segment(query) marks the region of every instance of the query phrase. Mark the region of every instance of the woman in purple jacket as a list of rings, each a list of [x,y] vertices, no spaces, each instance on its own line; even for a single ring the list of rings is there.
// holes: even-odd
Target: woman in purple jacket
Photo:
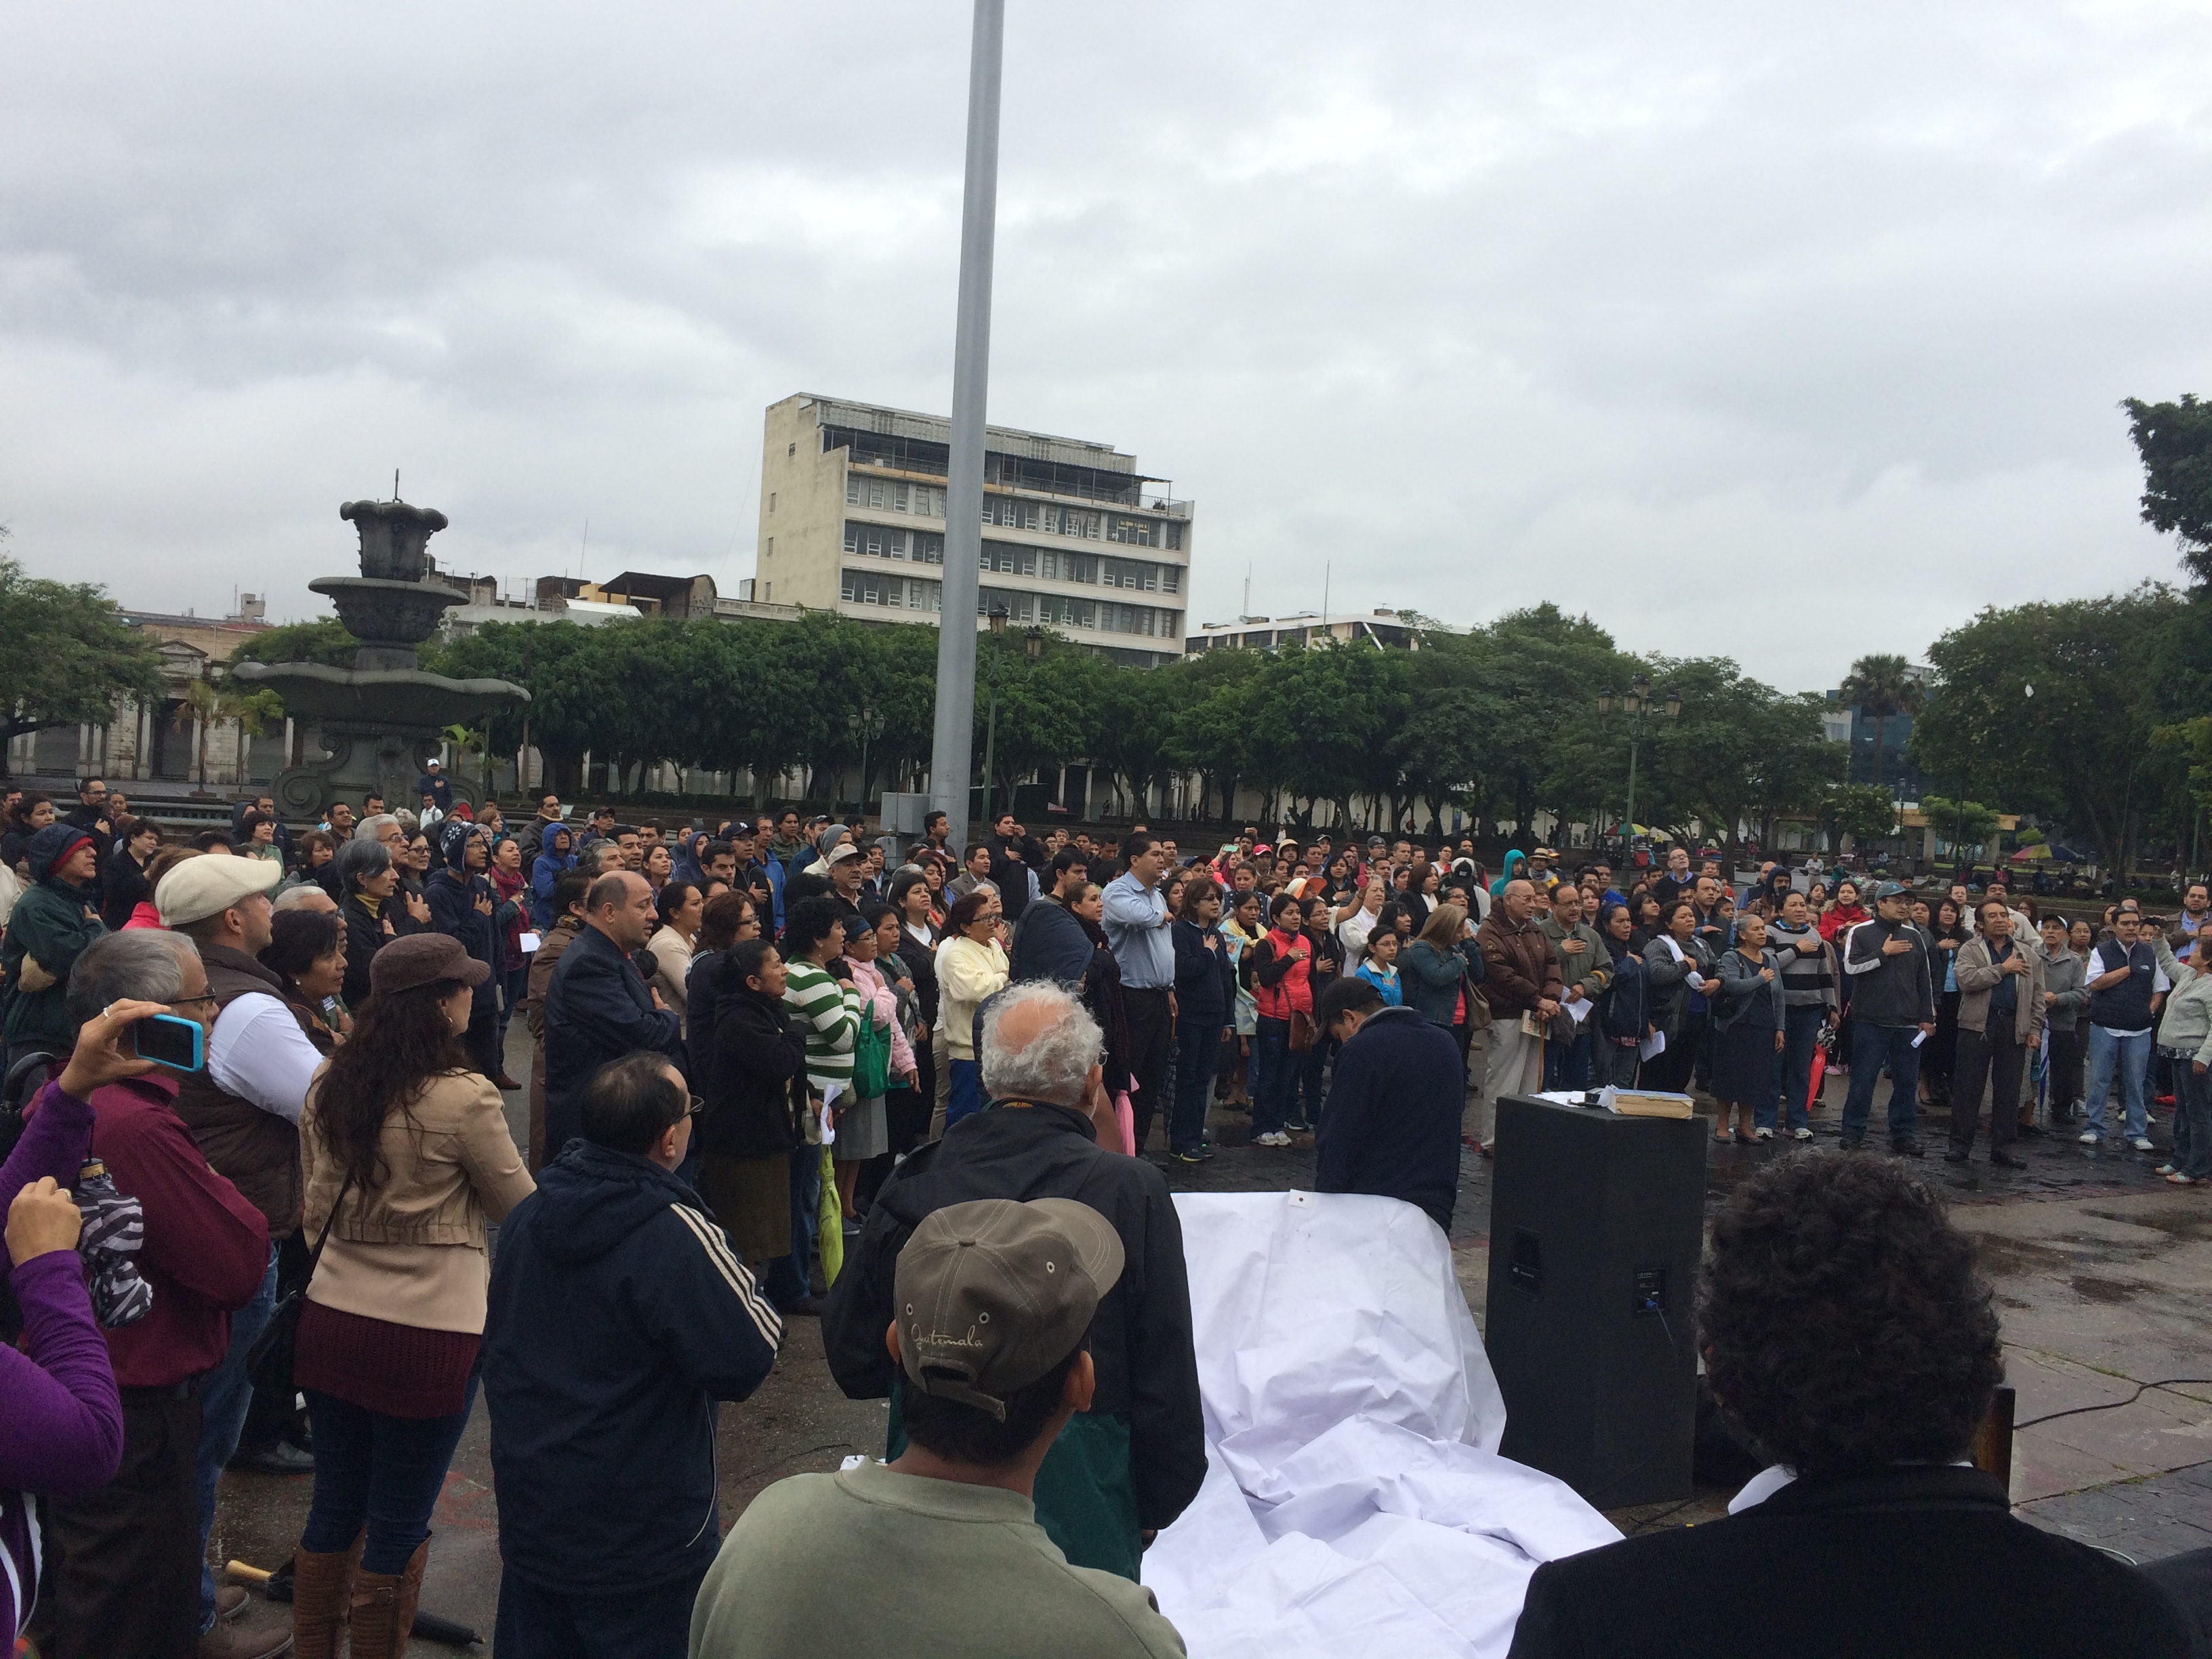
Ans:
[[[106,1485],[118,1473],[124,1439],[121,1410],[107,1345],[94,1319],[76,1246],[81,1217],[70,1192],[88,1157],[94,1118],[88,1097],[108,1083],[154,1070],[153,1063],[121,1052],[118,1040],[136,1019],[171,1012],[161,1004],[120,1000],[82,1026],[71,1059],[27,1111],[23,1134],[0,1170],[0,1195],[10,1196],[5,1233],[14,1291],[25,1315],[24,1352],[0,1346],[0,1611],[11,1647],[28,1620],[40,1567],[33,1499],[37,1494],[76,1495]]]

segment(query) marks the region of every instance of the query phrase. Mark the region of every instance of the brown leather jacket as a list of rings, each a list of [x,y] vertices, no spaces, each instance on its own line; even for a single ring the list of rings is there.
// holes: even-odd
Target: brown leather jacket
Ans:
[[[1516,928],[1506,917],[1502,903],[1494,906],[1477,931],[1477,942],[1486,965],[1481,991],[1495,1018],[1507,1018],[1533,1010],[1543,999],[1559,1000],[1563,986],[1553,945],[1534,921]]]

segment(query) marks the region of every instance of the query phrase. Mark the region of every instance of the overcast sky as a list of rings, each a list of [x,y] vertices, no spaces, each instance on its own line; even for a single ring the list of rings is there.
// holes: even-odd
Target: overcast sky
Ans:
[[[2140,477],[2118,400],[2212,390],[2212,9],[2203,3],[1449,6],[1013,4],[1009,9],[991,419],[1117,445],[1197,502],[1193,622],[1261,611],[1335,606],[1411,605],[1462,623],[1547,598],[1589,612],[1633,650],[1726,653],[1789,690],[1831,684],[1865,651],[1911,652],[1982,606],[2177,579],[2174,548],[2137,521]],[[801,390],[941,412],[949,407],[969,11],[943,0],[851,8],[5,3],[0,23],[0,520],[34,572],[101,580],[127,605],[224,611],[235,588],[269,592],[272,617],[312,614],[307,580],[354,568],[338,501],[389,490],[447,511],[441,563],[519,579],[575,567],[588,518],[586,573],[708,570],[728,590],[753,569],[763,408]]]

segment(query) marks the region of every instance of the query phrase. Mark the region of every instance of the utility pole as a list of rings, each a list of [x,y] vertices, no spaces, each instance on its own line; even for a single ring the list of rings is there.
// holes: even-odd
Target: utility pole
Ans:
[[[969,841],[969,823],[986,410],[988,386],[1004,13],[1004,0],[975,0],[973,25],[945,533],[931,784],[932,805],[947,815],[951,844],[963,848]]]

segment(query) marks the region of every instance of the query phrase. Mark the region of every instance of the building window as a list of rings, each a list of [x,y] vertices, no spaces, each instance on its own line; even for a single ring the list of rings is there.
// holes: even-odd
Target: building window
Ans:
[[[858,476],[848,474],[846,482],[846,501],[848,505],[858,506],[860,502],[860,481]]]
[[[871,478],[867,483],[867,505],[872,508],[883,508],[886,503],[885,486],[883,481]]]
[[[1173,566],[1162,567],[1162,591],[1170,593],[1179,592],[1180,569]]]
[[[1164,539],[1164,544],[1169,550],[1181,550],[1182,546],[1182,527],[1179,523],[1169,522],[1163,526]]]
[[[843,550],[848,553],[856,553],[859,550],[860,526],[854,521],[848,520],[844,526]]]
[[[788,443],[787,451],[787,458],[795,457],[796,444],[794,441]]]
[[[766,540],[766,556],[773,558],[775,547],[775,539],[772,536]]]
[[[915,532],[913,556],[915,562],[942,565],[944,556],[942,535],[932,532]]]
[[[776,492],[771,492],[769,498],[769,510],[772,514],[776,509]]]
[[[772,582],[763,584],[762,592],[762,599],[764,603],[769,601],[772,597]]]

